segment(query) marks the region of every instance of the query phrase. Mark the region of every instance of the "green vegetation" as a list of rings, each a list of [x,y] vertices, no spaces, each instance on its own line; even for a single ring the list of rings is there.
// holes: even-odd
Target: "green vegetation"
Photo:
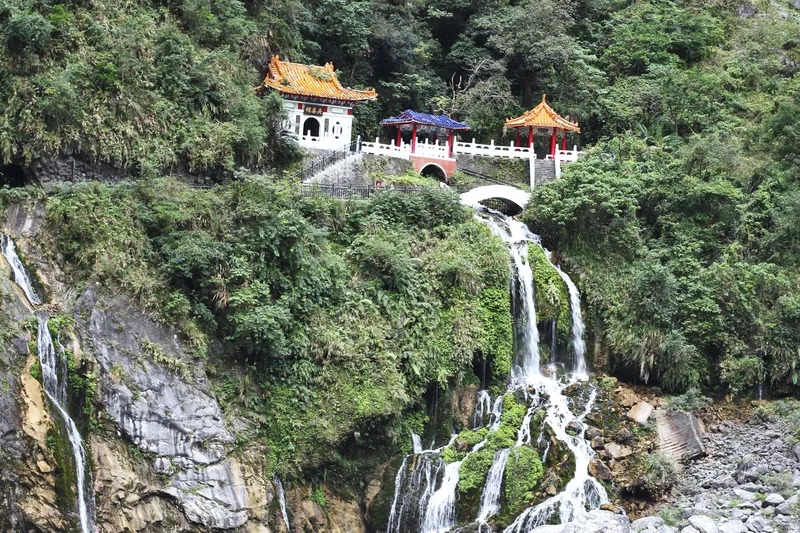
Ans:
[[[559,181],[538,189],[524,218],[570,266],[581,282],[596,334],[609,356],[611,370],[661,385],[665,390],[681,392],[696,386],[749,395],[763,382],[792,387],[800,369],[797,286],[799,250],[795,232],[798,210],[797,154],[798,80],[798,13],[788,6],[758,6],[759,17],[738,19],[724,3],[696,5],[651,1],[621,6],[610,18],[598,58],[614,85],[595,102],[603,119],[605,134],[581,161],[568,167]]]
[[[543,474],[543,467],[538,454],[534,449],[527,446],[511,448],[505,470],[505,495],[507,506],[506,515],[515,516],[531,502],[535,500],[535,492],[538,488],[539,482]]]
[[[678,481],[678,475],[674,462],[659,452],[655,452],[650,454],[646,457],[642,466],[642,472],[638,482],[642,487],[654,496],[659,497],[669,491]]]
[[[556,321],[558,334],[562,339],[568,339],[571,333],[571,319],[568,289],[556,270],[547,258],[543,249],[538,246],[530,246],[528,256],[529,263],[533,273],[535,287],[537,318],[540,322],[551,321]]]
[[[789,432],[793,435],[789,442],[793,444],[800,441],[800,401],[792,399],[763,403],[757,407],[755,414],[764,418],[777,417],[785,420],[788,425]]]
[[[711,403],[711,399],[702,395],[697,387],[692,387],[679,396],[669,397],[667,407],[669,410],[683,412],[692,413]]]
[[[443,389],[473,379],[472,364],[481,358],[510,360],[509,258],[502,244],[463,207],[454,193],[434,189],[415,196],[386,192],[366,202],[345,203],[321,198],[302,198],[283,184],[262,176],[243,175],[238,182],[208,190],[195,190],[168,179],[144,181],[127,186],[82,185],[56,192],[46,199],[48,219],[59,227],[58,244],[74,275],[120,287],[185,332],[188,343],[219,373],[222,404],[261,421],[262,431],[288,477],[302,476],[306,469],[328,465],[331,474],[354,475],[346,457],[347,448],[397,448],[405,445],[414,417],[404,420],[404,413],[417,413],[425,391],[436,383]],[[140,339],[143,354],[181,374],[190,375],[188,361],[168,356],[147,339]],[[245,377],[231,382],[209,339],[220,339],[223,352],[236,354]]]

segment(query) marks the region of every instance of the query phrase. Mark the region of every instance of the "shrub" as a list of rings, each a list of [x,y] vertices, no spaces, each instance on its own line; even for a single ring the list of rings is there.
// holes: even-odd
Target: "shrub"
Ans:
[[[643,488],[655,496],[660,496],[677,484],[678,480],[677,471],[673,462],[663,454],[659,453],[652,453],[645,459],[643,467],[644,471],[640,479],[640,483]]]
[[[699,388],[693,386],[680,396],[669,397],[667,406],[669,410],[675,411],[692,413],[698,410],[707,404],[711,403],[711,399],[701,394]]]

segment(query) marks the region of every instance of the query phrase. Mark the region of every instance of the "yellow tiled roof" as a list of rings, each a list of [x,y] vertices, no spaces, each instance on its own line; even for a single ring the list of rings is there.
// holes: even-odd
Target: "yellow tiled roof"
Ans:
[[[338,81],[332,63],[328,63],[323,67],[281,61],[278,55],[272,57],[263,87],[274,89],[287,96],[310,97],[354,102],[366,102],[378,98],[375,89],[368,89],[364,91],[345,88]]]
[[[505,127],[514,128],[522,127],[551,128],[573,131],[580,133],[580,129],[578,123],[572,122],[558,115],[545,101],[546,95],[543,95],[542,102],[533,109],[526,112],[521,116],[516,118],[510,118],[505,122]]]

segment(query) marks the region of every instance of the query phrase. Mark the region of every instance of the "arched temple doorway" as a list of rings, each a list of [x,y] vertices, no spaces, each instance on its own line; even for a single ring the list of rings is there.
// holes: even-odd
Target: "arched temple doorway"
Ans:
[[[307,136],[316,137],[320,137],[320,123],[316,118],[310,117],[305,120],[303,124],[302,135]]]

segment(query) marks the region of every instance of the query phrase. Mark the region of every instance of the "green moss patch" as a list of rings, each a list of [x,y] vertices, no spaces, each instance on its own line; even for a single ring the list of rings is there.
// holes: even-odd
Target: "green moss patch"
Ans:
[[[538,453],[532,448],[524,446],[511,448],[505,470],[505,494],[507,505],[507,514],[515,515],[534,500],[536,491],[543,473],[543,468]]]

